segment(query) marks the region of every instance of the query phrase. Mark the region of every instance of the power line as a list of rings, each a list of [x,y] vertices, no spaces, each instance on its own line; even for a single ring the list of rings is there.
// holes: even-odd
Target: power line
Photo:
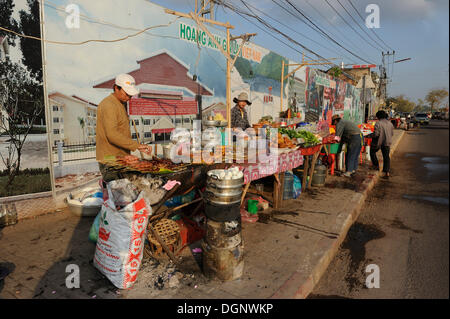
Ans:
[[[287,28],[292,31],[300,35],[322,47],[328,50],[333,51],[338,54],[341,55],[341,53],[331,48],[327,47],[305,35],[296,30],[292,28],[280,21],[272,17],[268,14],[261,10],[255,7],[248,3],[246,3],[247,5],[251,7],[255,10],[259,12],[273,20]],[[244,4],[245,6],[245,2],[241,0]]]
[[[119,29],[126,30],[136,31],[140,31],[140,29],[120,26],[97,18],[93,18],[82,14],[80,14],[80,19],[91,23],[95,23],[112,27]],[[64,13],[67,15],[70,13],[66,12],[65,8],[54,3],[50,1],[46,0],[45,3],[43,0],[45,6],[56,10]]]
[[[149,30],[161,27],[167,27],[181,17],[177,17],[166,25],[158,25],[145,28],[136,33],[128,35],[124,37],[112,40],[92,39],[87,40],[79,42],[68,42],[48,40],[46,39],[42,40],[42,38],[21,34],[12,30],[6,28],[0,27],[0,31],[1,30],[17,35],[16,36],[42,41],[53,44],[72,45],[81,45],[92,42],[108,43],[119,42],[127,39],[141,34]]]
[[[370,29],[375,36],[388,48],[391,50],[394,50],[382,40],[373,29],[374,28],[370,28]],[[361,14],[359,12],[356,8],[351,1],[352,0],[347,0],[359,16],[364,23],[365,23],[365,21]]]
[[[304,48],[304,46],[277,29],[271,26],[260,18],[255,15],[248,13],[236,8],[232,5],[223,3],[223,1],[215,0],[220,4],[225,7],[236,13],[243,18],[251,23],[252,23],[246,16],[252,17],[257,20],[268,28],[273,30],[287,38],[290,41]],[[257,25],[255,26],[260,29],[276,39],[278,41],[284,44],[294,50],[302,54],[304,54],[291,46],[273,35],[273,34],[262,28]],[[334,63],[311,50],[305,47],[305,49],[318,57],[329,62],[335,66],[340,67]],[[343,72],[348,77],[353,79],[353,77],[347,73]],[[313,58],[305,54],[306,57],[311,59]]]
[[[223,5],[236,12],[239,12],[255,19],[268,28],[283,36],[291,42],[301,47],[305,50],[317,56],[319,56],[313,51],[302,44],[293,39],[292,38],[276,28],[272,26],[257,15],[246,12],[244,12],[241,10],[229,4],[226,4],[222,1],[220,1],[222,5]],[[251,13],[251,9],[247,8]]]
[[[335,26],[330,22],[328,18],[321,13],[314,5],[307,0],[305,0],[308,5],[317,13],[318,13],[320,17],[326,21],[331,27],[331,28],[335,28]],[[352,40],[345,36],[346,35],[338,30],[337,30],[335,30],[339,32],[341,36],[351,44],[350,46],[352,46],[357,49],[362,53],[367,56],[369,55],[363,51],[359,46],[355,44]],[[326,31],[336,38],[340,38],[337,36],[332,32],[328,30],[324,29]],[[345,41],[344,42],[341,38],[341,42],[344,43]]]
[[[363,28],[358,23],[351,13],[346,9],[340,1],[341,0],[337,0],[337,1],[339,4],[350,17],[361,30],[375,43],[382,49],[380,50],[384,50],[384,47],[381,45],[371,37],[369,33]]]
[[[335,9],[333,5],[330,4],[328,0],[325,0],[325,1],[333,10],[351,29],[367,43],[371,46],[376,50],[378,51],[379,49],[377,48],[368,41],[362,36],[361,35],[356,29],[354,29],[352,25],[348,23],[348,21],[344,19],[340,13]],[[290,0],[285,0],[288,1]]]
[[[339,43],[337,42],[319,27],[313,22],[300,10],[288,0],[284,0],[291,6],[304,17],[318,29],[319,31],[336,44],[351,54],[361,60],[369,64],[371,64],[372,63],[363,58],[344,47]],[[302,21],[299,17],[295,15],[284,7],[282,6],[274,0],[271,0],[275,3],[288,12]],[[317,32],[317,30],[316,30],[310,26],[311,25],[305,24],[308,26]]]
[[[299,53],[301,54],[304,52],[302,52],[283,41],[278,38],[271,33],[261,27],[257,25],[255,25],[256,27],[269,35],[286,46]],[[224,8],[228,8],[230,10],[234,12],[240,16],[244,19],[251,23],[253,23],[245,16],[247,15],[252,16],[246,13],[242,14],[240,12],[236,11],[233,9],[228,7],[221,3],[220,3]],[[312,58],[306,55],[304,56],[307,56],[308,58]]]

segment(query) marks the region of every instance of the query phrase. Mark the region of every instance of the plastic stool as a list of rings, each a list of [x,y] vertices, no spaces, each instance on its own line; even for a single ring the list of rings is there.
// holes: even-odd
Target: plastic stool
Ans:
[[[334,175],[334,173],[336,162],[336,154],[329,154],[329,158],[331,159],[330,172],[331,175]]]

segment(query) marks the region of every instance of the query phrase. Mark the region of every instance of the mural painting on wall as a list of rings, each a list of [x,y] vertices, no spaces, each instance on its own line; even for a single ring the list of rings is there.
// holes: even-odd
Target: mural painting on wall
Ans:
[[[307,79],[306,88],[307,86],[305,107],[306,109],[306,122],[318,122],[320,127],[329,126],[331,122],[332,115],[337,114],[358,124],[362,123],[362,117],[364,113],[361,109],[360,98],[360,90],[348,83],[334,78],[315,69],[309,69],[307,72]]]
[[[318,122],[321,116],[323,103],[323,97],[324,89],[323,85],[320,85],[316,80],[317,74],[316,70],[312,69],[308,69],[306,73],[307,77],[307,86],[305,106],[305,122]]]
[[[278,117],[279,110],[281,85],[282,61],[288,64],[288,60],[281,56],[264,48],[252,44],[251,47],[259,52],[261,57],[260,61],[253,61],[239,56],[236,60],[232,73],[232,95],[235,96],[241,91],[248,91],[252,104],[249,108],[249,120],[255,124],[262,116],[270,115],[274,118]],[[284,72],[287,73],[288,69],[286,65]],[[287,87],[286,81],[284,86]]]
[[[288,87],[287,85],[288,93],[288,106],[294,114],[301,114],[300,118],[303,120],[305,116],[305,95],[306,89],[305,76],[302,76],[302,74],[297,75],[296,72],[288,79]]]

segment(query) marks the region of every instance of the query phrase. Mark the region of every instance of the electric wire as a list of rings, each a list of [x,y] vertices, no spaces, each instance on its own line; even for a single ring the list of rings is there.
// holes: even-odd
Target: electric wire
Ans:
[[[353,31],[367,43],[371,46],[376,50],[378,51],[380,50],[376,47],[366,39],[349,23],[348,22],[334,7],[328,0],[324,0],[333,10]],[[288,1],[290,0],[285,0]]]
[[[339,52],[332,48],[327,47],[324,45],[307,36],[292,28],[277,19],[276,19],[272,17],[268,14],[261,10],[255,7],[248,3],[245,3],[249,6],[253,8],[253,10],[255,10],[266,16],[275,21],[281,25],[298,34],[301,36],[322,47],[325,49],[332,51],[338,54],[338,55],[342,55],[343,54]],[[348,58],[348,56],[345,57],[350,61],[352,60]],[[243,2],[244,3],[245,2],[241,0],[241,2]]]
[[[393,51],[393,49],[387,44],[386,43],[383,39],[379,37],[375,31],[374,32],[373,28],[370,28],[370,29],[375,36],[388,48]],[[356,8],[352,2],[351,0],[347,0],[359,16],[364,23],[366,22],[360,13]]]
[[[161,27],[167,27],[173,23],[181,17],[177,17],[166,25],[157,25],[145,28],[136,33],[127,35],[121,38],[111,40],[95,39],[91,39],[79,42],[73,42],[57,41],[44,39],[19,33],[9,29],[0,26],[0,30],[2,30],[23,38],[34,39],[34,40],[43,41],[47,43],[55,44],[68,45],[82,45],[93,42],[106,43],[110,43],[119,42],[130,38],[135,37],[149,30]]]
[[[337,0],[337,1],[339,4],[350,17],[361,30],[382,50],[386,49],[381,45],[375,40],[374,40],[366,30],[360,26],[360,25],[349,11],[343,5],[340,0]]]
[[[365,62],[369,64],[373,64],[372,63],[358,55],[349,50],[336,41],[325,32],[318,26],[300,10],[288,0],[285,0],[286,2],[305,18],[313,25],[318,29],[316,30],[313,28],[308,24],[305,25],[307,25],[315,31],[319,30],[320,32],[333,42],[360,60]],[[275,3],[279,6],[292,15],[302,21],[297,15],[295,15],[290,11],[284,7],[274,0],[271,1]]]
[[[246,16],[252,17],[258,20],[259,21],[256,16],[246,12],[244,12],[236,8],[231,5],[227,4],[225,4],[219,0],[216,0],[216,2],[221,2],[218,4],[220,4],[225,8],[227,8],[234,12],[249,22],[252,23]],[[255,26],[275,39],[288,47],[301,54],[305,53],[303,52],[298,51],[300,50],[294,48],[290,45],[281,40],[268,31],[257,25],[255,25]],[[326,61],[335,66],[340,67],[340,66],[316,53],[307,48],[305,50]],[[280,33],[287,38],[296,45],[303,46],[288,36],[283,34],[281,31],[277,30],[278,33]],[[343,74],[352,79],[355,79],[351,75],[345,72],[343,72]],[[313,58],[305,54],[305,58],[306,57],[310,59],[314,59]],[[264,25],[267,27],[267,23],[261,23]],[[270,29],[274,29],[273,27],[269,27]]]
[[[334,33],[331,31],[324,28],[322,28],[330,34],[337,39],[340,39],[340,41],[348,46],[353,48],[358,49],[359,52],[363,53],[363,55],[367,56],[369,55],[343,33],[336,29],[337,32],[339,32],[340,36],[338,36]],[[304,1],[323,19],[332,27],[330,28],[336,28],[330,20],[325,16],[311,3],[307,0]],[[346,41],[342,40],[342,38],[346,40]],[[344,42],[348,41],[348,43]]]

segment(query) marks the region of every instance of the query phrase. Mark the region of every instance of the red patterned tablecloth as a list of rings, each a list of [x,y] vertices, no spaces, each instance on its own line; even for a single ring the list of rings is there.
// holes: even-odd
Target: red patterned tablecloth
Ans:
[[[284,172],[290,170],[299,166],[303,164],[303,157],[300,150],[296,150],[288,153],[284,153],[277,156],[272,155],[266,163],[260,163],[248,164],[249,163],[237,164],[243,172],[244,176],[244,183],[246,184],[252,181],[278,173]]]

